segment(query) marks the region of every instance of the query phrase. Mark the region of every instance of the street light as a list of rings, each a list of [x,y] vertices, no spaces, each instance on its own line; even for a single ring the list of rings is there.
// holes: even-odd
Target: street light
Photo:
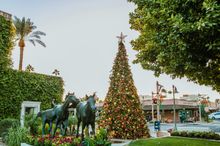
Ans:
[[[173,85],[172,86],[173,99],[173,103],[174,107],[173,105],[174,115],[174,120],[173,118],[174,122],[174,131],[177,131],[176,118],[176,110],[175,97],[175,93],[180,93],[176,90],[178,89]]]
[[[152,91],[152,120],[154,123],[154,103],[155,105],[154,97],[154,93]]]
[[[154,121],[154,125],[155,131],[156,129],[159,133],[160,129],[160,119],[161,121],[160,112],[160,96],[163,96],[162,93],[166,93],[166,91],[167,90],[163,89],[163,86],[159,84],[158,80],[156,83],[156,93],[153,93],[152,91],[152,120]],[[157,118],[155,122],[154,120],[154,104],[158,105],[157,106]],[[154,94],[156,94],[156,98],[154,98]]]
[[[160,92],[165,93],[166,93],[166,91],[163,87],[163,85],[159,84],[158,80],[156,83],[156,90],[157,104],[157,121],[160,121],[161,120],[160,115]]]

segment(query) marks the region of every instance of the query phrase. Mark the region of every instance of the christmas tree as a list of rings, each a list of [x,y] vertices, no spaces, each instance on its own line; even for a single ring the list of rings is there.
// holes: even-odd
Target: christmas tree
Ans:
[[[104,102],[102,111],[100,117],[99,126],[107,129],[110,133],[113,138],[133,139],[145,137],[149,137],[149,133],[144,116],[144,113],[142,109],[137,91],[133,80],[131,71],[128,63],[128,59],[126,51],[124,44],[124,40],[125,36],[121,32],[121,36],[118,36],[119,40],[118,47],[118,52],[116,56],[110,77],[110,86],[106,97]]]

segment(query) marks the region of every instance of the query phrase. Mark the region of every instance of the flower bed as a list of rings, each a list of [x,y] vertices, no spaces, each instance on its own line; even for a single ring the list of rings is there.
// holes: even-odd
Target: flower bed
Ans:
[[[81,140],[80,138],[77,138],[73,136],[68,136],[64,137],[59,135],[57,135],[53,138],[52,139],[51,135],[45,135],[43,138],[40,134],[39,136],[28,136],[28,143],[35,146],[80,146]]]
[[[96,134],[96,136],[89,137],[85,137],[85,138],[82,142],[80,137],[78,137],[78,138],[74,136],[60,136],[58,131],[55,136],[52,138],[50,134],[46,135],[42,137],[41,135],[36,136],[32,135],[32,136],[30,135],[28,136],[27,141],[28,144],[36,146],[82,146],[86,145],[93,146],[110,146],[111,144],[111,143],[107,138],[107,134],[106,130],[102,129],[99,129]]]

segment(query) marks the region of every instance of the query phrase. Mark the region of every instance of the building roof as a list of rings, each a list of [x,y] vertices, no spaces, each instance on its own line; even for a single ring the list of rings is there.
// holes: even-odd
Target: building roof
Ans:
[[[198,106],[183,105],[176,105],[175,109],[177,110],[190,109],[198,109]],[[173,105],[162,105],[161,107],[160,105],[160,110],[173,110]],[[148,105],[144,106],[143,105],[143,110],[152,110],[152,106]],[[154,111],[156,108],[156,104],[154,107]]]

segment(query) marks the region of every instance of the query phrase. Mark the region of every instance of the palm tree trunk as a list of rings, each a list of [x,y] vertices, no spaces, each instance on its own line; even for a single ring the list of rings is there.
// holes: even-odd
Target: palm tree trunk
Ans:
[[[24,49],[25,45],[24,40],[21,39],[19,42],[20,52],[19,67],[20,72],[21,71],[23,66],[23,59]]]
[[[23,58],[24,48],[20,47],[20,53],[19,66],[19,70],[21,71],[22,70],[23,62]]]

